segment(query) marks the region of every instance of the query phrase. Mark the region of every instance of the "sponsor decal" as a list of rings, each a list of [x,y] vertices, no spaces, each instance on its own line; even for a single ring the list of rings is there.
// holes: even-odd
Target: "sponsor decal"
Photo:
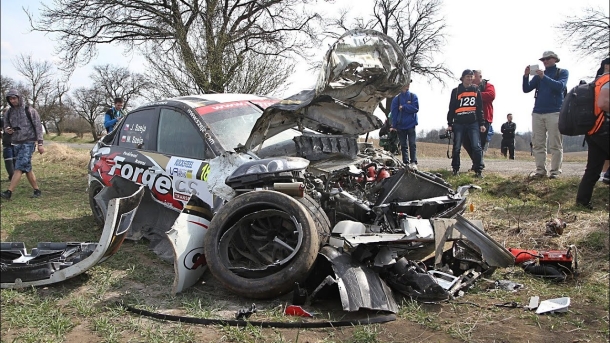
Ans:
[[[203,247],[199,247],[192,250],[185,255],[184,261],[184,265],[188,270],[192,270],[196,269],[202,265],[206,265],[206,262],[204,254],[204,249]]]
[[[126,142],[126,136],[122,136],[121,138],[121,142]]]
[[[124,150],[123,155],[128,156],[133,158],[137,158],[138,156],[138,154],[128,151],[125,151]]]
[[[141,161],[136,158],[135,161],[136,164],[145,165],[146,165],[146,162],[145,161]]]
[[[146,130],[146,125],[134,124],[131,130],[137,132],[144,133]]]
[[[181,159],[177,159],[174,164],[175,167],[192,168],[193,166],[194,161],[192,160]]]
[[[186,194],[184,194],[175,192],[174,191],[173,196],[176,200],[185,201],[189,201],[191,196],[192,195]]]
[[[192,178],[192,170],[188,169],[184,169],[175,167],[169,169],[170,175],[177,177],[186,178]]]
[[[206,128],[203,125],[200,120],[190,108],[186,111],[193,120],[201,132],[204,133],[206,132]]]
[[[196,174],[196,179],[204,181],[207,181],[210,170],[210,165],[208,164],[202,164],[199,168]]]
[[[149,169],[135,166],[125,162],[125,158],[121,156],[115,156],[113,160],[114,163],[108,172],[108,175],[113,176],[118,175],[133,182],[147,186],[153,192],[160,195],[166,195],[172,190],[172,181],[167,175],[151,173]]]
[[[140,137],[137,137],[133,136],[131,140],[131,143],[138,145],[142,144],[144,143],[144,139]]]
[[[182,180],[174,179],[174,189],[178,192],[184,193],[186,194],[199,195],[197,188],[198,185],[196,181],[186,181]]]

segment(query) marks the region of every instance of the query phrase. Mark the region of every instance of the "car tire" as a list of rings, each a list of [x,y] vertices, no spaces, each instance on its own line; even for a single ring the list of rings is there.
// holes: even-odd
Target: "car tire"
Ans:
[[[312,268],[320,247],[319,230],[325,232],[326,228],[319,229],[308,208],[292,197],[276,191],[263,190],[249,192],[238,196],[221,207],[212,220],[208,231],[205,237],[204,248],[206,258],[209,269],[214,276],[221,284],[234,293],[249,298],[265,299],[275,297],[292,291],[296,282],[303,282]],[[250,273],[246,276],[242,270],[238,271],[231,264],[230,255],[235,259],[234,252],[256,240],[254,236],[256,232],[245,239],[241,228],[248,227],[248,231],[254,226],[255,222],[248,222],[248,218],[260,214],[269,222],[283,216],[281,230],[291,223],[298,222],[301,230],[298,248],[283,265],[275,266],[269,271],[263,268],[251,273],[251,269],[245,268]],[[243,255],[247,257],[257,253],[257,251],[250,249]],[[287,233],[298,231],[296,224],[286,230]],[[239,226],[242,220],[246,220],[247,226]],[[279,234],[276,230],[274,234],[276,239]],[[241,238],[243,246],[238,246]],[[274,245],[267,242],[266,246]]]
[[[97,203],[94,198],[104,187],[104,185],[96,180],[90,182],[88,190],[88,194],[90,207],[92,211],[93,216],[98,226],[103,227],[105,222],[104,214],[102,210]]]

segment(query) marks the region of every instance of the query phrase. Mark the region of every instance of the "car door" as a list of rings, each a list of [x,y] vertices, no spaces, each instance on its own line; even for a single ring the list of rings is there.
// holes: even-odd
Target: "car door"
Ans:
[[[207,184],[207,178],[209,171],[209,159],[214,156],[208,144],[189,116],[180,108],[165,106],[160,108],[156,147],[156,151],[167,156],[169,160],[165,167],[165,171],[172,181],[174,199],[186,205],[191,197],[195,195],[213,208],[213,198]]]

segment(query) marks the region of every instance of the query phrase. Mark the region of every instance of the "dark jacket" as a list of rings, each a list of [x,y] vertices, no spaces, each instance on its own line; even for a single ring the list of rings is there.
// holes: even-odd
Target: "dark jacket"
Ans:
[[[391,106],[391,112],[392,128],[399,130],[405,130],[410,129],[418,125],[418,119],[417,114],[419,110],[418,97],[413,93],[408,91],[399,93],[392,101]],[[402,110],[398,109],[402,106]]]
[[[462,84],[452,90],[449,106],[449,110],[447,114],[447,120],[448,126],[452,126],[454,123],[461,124],[469,124],[477,122],[480,127],[484,125],[481,96],[477,86],[473,85],[466,87]]]
[[[12,144],[19,144],[27,142],[38,142],[38,144],[43,144],[43,130],[40,117],[37,111],[31,107],[28,108],[31,115],[31,122],[27,117],[23,100],[19,93],[14,89],[10,89],[7,94],[7,101],[10,107],[5,116],[3,126],[5,132],[8,127],[18,127],[21,129],[16,131],[12,134]],[[14,96],[18,97],[19,101],[18,105],[13,107],[8,99],[8,98]]]
[[[501,130],[503,139],[513,139],[515,138],[516,124],[513,122],[506,122],[501,126]]]
[[[11,145],[11,139],[12,135],[7,133],[3,131],[1,134],[2,134],[2,143],[3,147],[6,147]],[[5,113],[1,116],[0,117],[0,127],[4,128],[4,115],[7,113]]]
[[[560,69],[558,74],[556,65],[545,69],[543,78],[542,79],[535,74],[530,81],[528,75],[524,75],[522,88],[524,93],[528,93],[537,88],[537,94],[534,107],[533,112],[542,114],[547,113],[559,112],[564,98],[564,93],[569,75],[568,71],[565,69]]]

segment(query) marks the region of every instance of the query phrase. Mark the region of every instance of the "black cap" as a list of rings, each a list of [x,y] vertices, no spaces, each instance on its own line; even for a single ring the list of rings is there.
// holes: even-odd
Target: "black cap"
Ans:
[[[462,72],[462,76],[460,77],[460,81],[462,81],[463,77],[467,75],[474,75],[474,72],[472,70],[468,69],[467,69]]]
[[[602,60],[600,67],[597,72],[596,75],[602,75],[604,72],[604,67],[606,64],[610,64],[610,58],[605,58],[607,59]]]

